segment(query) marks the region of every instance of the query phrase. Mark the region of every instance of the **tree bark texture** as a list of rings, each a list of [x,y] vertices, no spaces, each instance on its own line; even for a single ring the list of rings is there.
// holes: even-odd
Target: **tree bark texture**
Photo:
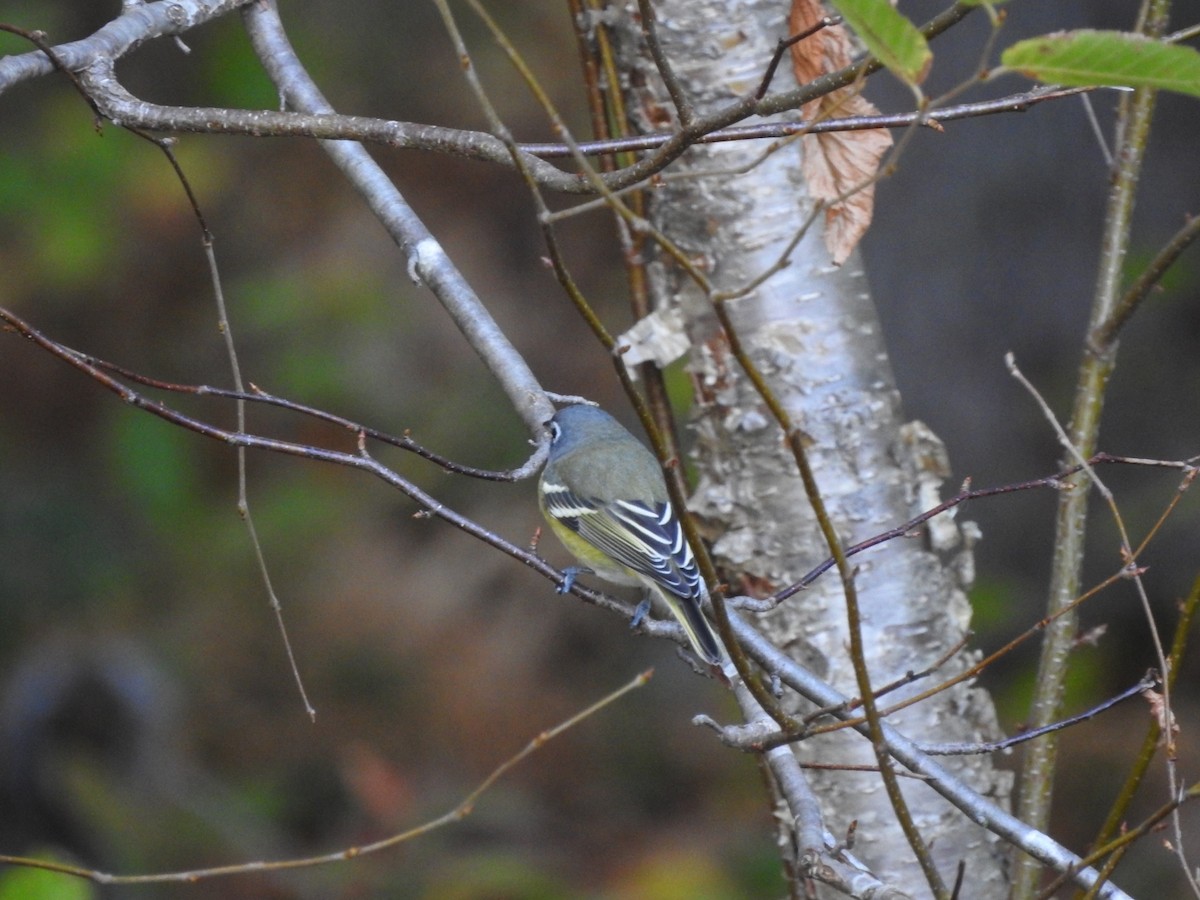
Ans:
[[[942,444],[918,422],[906,425],[861,261],[855,253],[841,268],[831,265],[818,221],[791,254],[790,264],[729,306],[735,326],[775,394],[811,440],[807,454],[841,541],[850,544],[902,523],[932,503],[930,487],[947,475]],[[671,258],[660,253],[651,266],[657,303],[681,308],[691,345],[690,367],[697,385],[695,456],[701,475],[693,506],[716,537],[714,552],[733,589],[756,584],[762,594],[790,584],[829,555],[779,427],[732,356],[705,294]],[[717,291],[737,290],[774,265],[813,209],[800,169],[804,142],[794,142],[761,159],[766,142],[694,147],[670,169],[674,174],[652,193],[652,222],[703,270]],[[863,617],[863,636],[873,686],[929,666],[966,634],[971,612],[964,590],[970,551],[959,530],[946,520],[935,550],[929,536],[899,539],[853,558]],[[774,0],[663,0],[654,4],[660,43],[688,98],[702,115],[756,90],[779,38],[786,36],[787,6]],[[929,892],[876,773],[812,771],[828,830],[841,839],[856,820],[855,854],[879,876],[922,897]],[[858,694],[850,656],[844,593],[834,570],[757,621],[763,633],[849,696]],[[998,841],[915,780],[901,779],[916,822],[949,885],[961,860],[967,865],[963,897],[988,898],[1006,896],[1003,850]],[[964,683],[888,718],[917,742],[973,741],[995,737],[998,730],[990,696]],[[620,32],[628,104],[642,129],[659,129],[678,118],[641,33],[637,4],[628,0],[614,25]],[[794,745],[802,762],[875,765],[871,749],[860,736],[844,731]],[[981,756],[948,758],[947,765],[981,792],[1005,802],[1012,779]],[[886,696],[883,707],[963,670],[975,657],[962,652],[930,678]],[[795,86],[785,59],[773,87],[777,90]]]

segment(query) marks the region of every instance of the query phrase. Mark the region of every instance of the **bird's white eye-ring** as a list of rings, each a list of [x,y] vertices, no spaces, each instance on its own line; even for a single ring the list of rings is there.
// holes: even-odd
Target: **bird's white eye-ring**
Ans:
[[[560,439],[562,435],[562,429],[558,422],[551,420],[548,425],[551,436],[551,444],[556,444]]]

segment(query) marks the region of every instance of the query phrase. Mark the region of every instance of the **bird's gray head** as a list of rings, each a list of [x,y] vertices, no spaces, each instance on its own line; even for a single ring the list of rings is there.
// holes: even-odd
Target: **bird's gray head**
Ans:
[[[574,405],[559,410],[548,423],[551,436],[550,459],[556,459],[576,448],[584,441],[637,440],[610,415],[597,407],[584,405]]]

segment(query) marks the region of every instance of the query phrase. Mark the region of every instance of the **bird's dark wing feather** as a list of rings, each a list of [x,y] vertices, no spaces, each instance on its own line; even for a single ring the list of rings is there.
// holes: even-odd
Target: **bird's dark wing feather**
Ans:
[[[703,590],[699,571],[681,526],[670,504],[666,502],[649,505],[635,501],[605,501],[579,497],[563,487],[555,485],[544,494],[544,504],[549,512],[590,543],[633,571],[650,579],[673,595],[684,598],[699,597]]]

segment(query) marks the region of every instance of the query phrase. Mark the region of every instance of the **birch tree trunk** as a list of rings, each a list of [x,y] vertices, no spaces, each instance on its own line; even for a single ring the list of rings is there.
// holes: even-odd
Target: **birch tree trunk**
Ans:
[[[901,523],[932,503],[920,490],[947,475],[941,443],[917,422],[906,426],[861,262],[855,254],[842,267],[832,266],[818,222],[793,251],[790,265],[729,306],[736,328],[778,398],[813,441],[808,455],[834,524],[847,545]],[[653,263],[657,302],[680,307],[692,345],[690,364],[698,383],[696,459],[702,476],[693,506],[718,536],[714,552],[736,589],[738,575],[773,591],[792,582],[829,555],[780,429],[733,358],[703,290],[667,257]],[[814,208],[801,173],[801,141],[759,160],[766,144],[737,142],[692,148],[672,170],[676,175],[653,193],[652,223],[702,267],[717,291],[737,290],[773,266]],[[971,612],[963,589],[970,556],[957,528],[946,521],[936,550],[928,536],[896,540],[854,559],[872,684],[877,686],[933,663],[966,634]],[[656,0],[657,29],[663,50],[698,113],[708,113],[756,89],[779,38],[786,36],[787,5],[775,0]],[[840,839],[856,820],[855,854],[878,876],[918,897],[929,892],[876,773],[810,772],[823,804],[826,828]],[[858,693],[851,663],[843,589],[834,571],[757,621],[763,633],[797,660],[852,697]],[[960,860],[967,866],[963,896],[989,899],[1007,894],[1002,846],[916,780],[902,779],[905,797],[946,882],[951,885]],[[888,721],[916,741],[969,741],[994,737],[998,731],[991,699],[980,690],[963,684],[890,717]],[[643,129],[677,117],[640,32],[637,5],[631,0],[623,7],[624,64],[629,75],[629,104]],[[875,765],[869,743],[847,730],[795,745],[802,762]],[[1011,779],[986,757],[956,757],[947,766],[976,789],[1005,803]],[[940,680],[961,671],[974,657],[962,652],[932,677]],[[773,88],[795,87],[785,59]],[[930,686],[921,682],[887,697],[887,704]]]

